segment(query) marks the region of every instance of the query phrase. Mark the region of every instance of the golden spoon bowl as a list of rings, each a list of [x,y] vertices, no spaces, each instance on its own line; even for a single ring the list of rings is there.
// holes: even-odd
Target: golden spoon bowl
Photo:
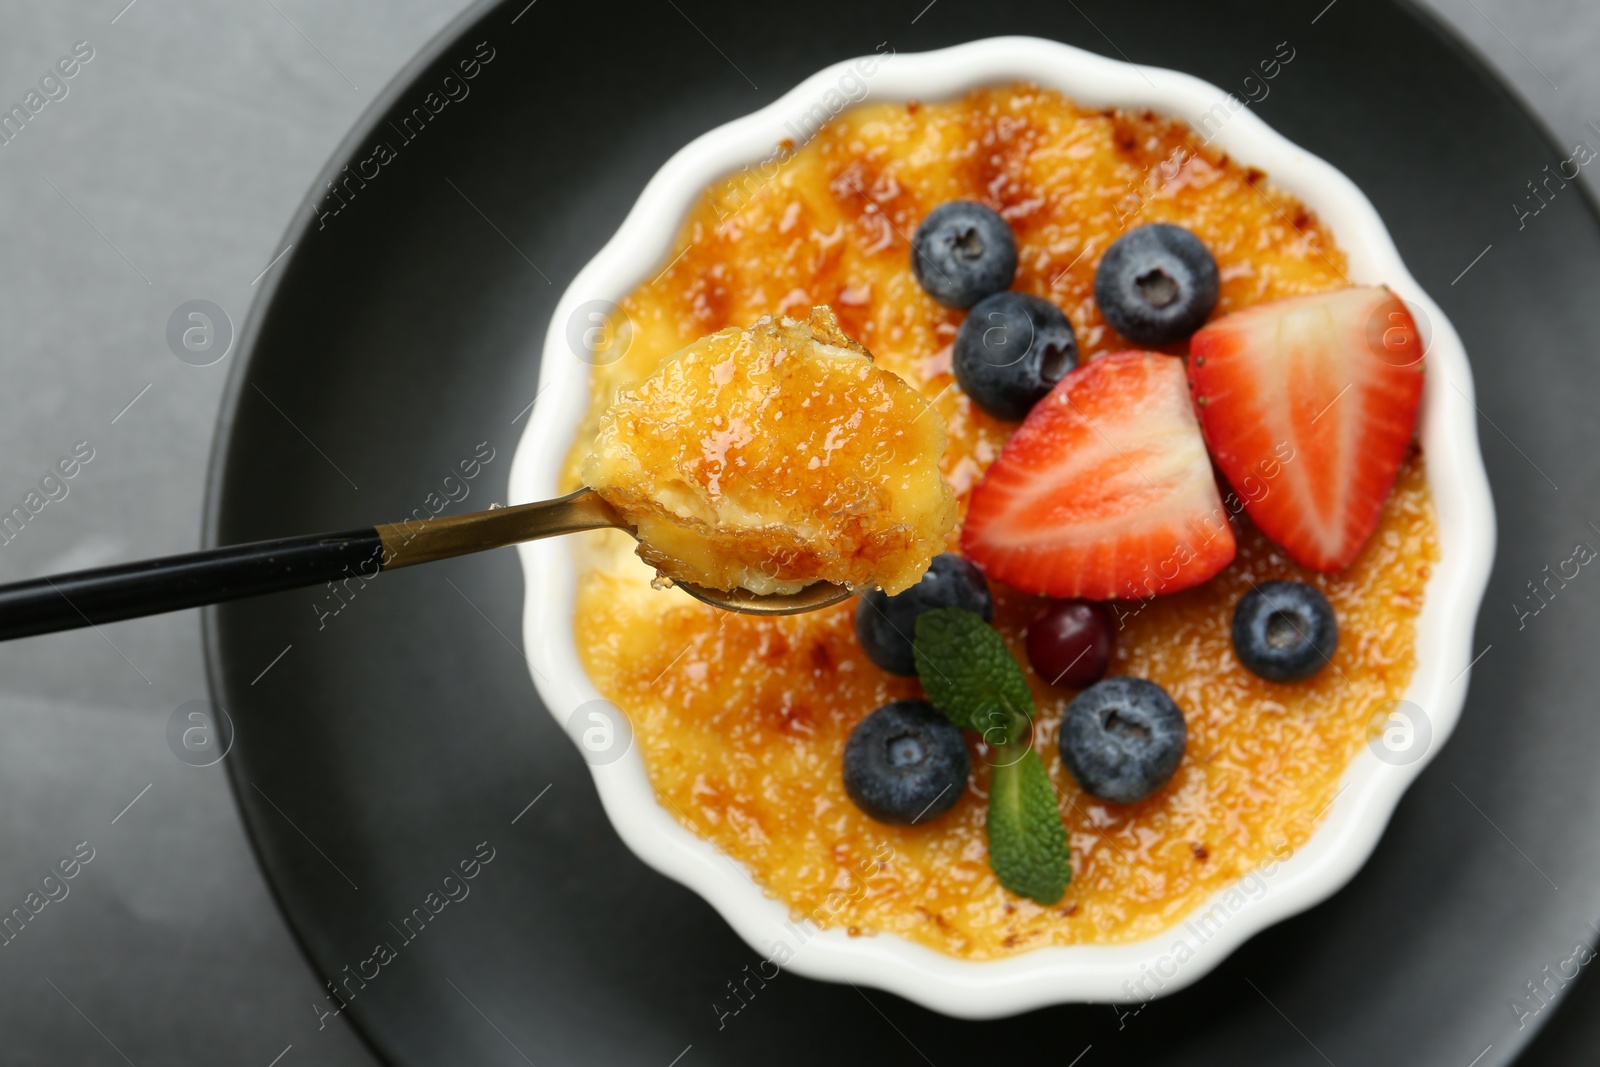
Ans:
[[[403,523],[377,526],[385,551],[384,571],[586,529],[616,528],[636,537],[636,531],[595,491],[585,488],[552,500],[450,516],[440,516],[418,527],[409,528]],[[848,588],[829,582],[815,582],[795,592],[763,595],[740,589],[725,591],[677,581],[673,584],[699,601],[722,609],[751,615],[772,616],[804,613],[839,603],[854,594]]]

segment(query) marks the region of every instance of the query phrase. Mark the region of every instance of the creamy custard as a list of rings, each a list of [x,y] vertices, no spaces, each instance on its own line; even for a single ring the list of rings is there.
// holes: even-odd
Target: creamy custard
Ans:
[[[640,557],[667,577],[722,590],[742,588],[761,594],[793,591],[814,580],[898,593],[918,581],[956,523],[953,495],[939,473],[945,442],[944,421],[917,390],[873,363],[870,353],[842,333],[830,308],[816,307],[805,320],[763,317],[749,329],[722,329],[666,358],[647,379],[616,391],[582,469],[582,478],[637,528]]]
[[[860,933],[891,931],[965,959],[991,959],[1046,945],[1119,943],[1148,936],[1181,921],[1212,894],[1303,846],[1326,811],[1378,708],[1403,695],[1414,666],[1413,636],[1429,569],[1437,558],[1436,525],[1421,455],[1403,466],[1379,527],[1353,566],[1336,576],[1302,571],[1240,517],[1238,558],[1213,581],[1175,596],[1112,605],[1118,628],[1110,674],[1137,674],[1161,684],[1187,713],[1188,752],[1172,780],[1148,800],[1125,808],[1086,797],[1056,760],[1055,731],[1071,692],[1029,676],[1040,706],[1036,739],[1056,787],[1072,845],[1073,879],[1060,903],[1046,908],[1003,890],[988,867],[983,825],[988,753],[974,738],[968,793],[941,819],[915,828],[883,826],[858,811],[843,790],[839,760],[851,728],[882,702],[921,694],[917,681],[880,672],[861,652],[852,629],[853,602],[808,615],[768,620],[734,615],[649,587],[653,575],[621,533],[585,535],[575,625],[580,656],[600,692],[626,710],[659,799],[689,829],[713,842],[795,912]],[[929,399],[948,427],[942,474],[962,498],[1014,427],[978,412],[950,377],[949,346],[963,315],[935,304],[914,282],[908,239],[930,209],[953,198],[978,199],[1003,213],[1016,232],[1020,254],[1015,288],[1048,297],[1069,315],[1084,358],[1128,346],[1098,316],[1091,285],[1100,253],[1130,225],[1174,221],[1200,235],[1220,265],[1219,315],[1257,302],[1347,285],[1344,257],[1319,219],[1256,173],[1207,150],[1187,127],[1146,113],[1084,111],[1056,93],[1021,85],[977,91],[954,103],[867,106],[844,113],[764,182],[747,175],[710,189],[687,221],[670,267],[622,302],[633,335],[624,358],[595,372],[591,410],[574,446],[567,479],[573,486],[613,393],[704,333],[829,303],[845,331]],[[1342,634],[1332,665],[1305,684],[1263,682],[1238,664],[1228,634],[1233,606],[1251,584],[1279,578],[1311,582],[1331,600]],[[1021,636],[1040,600],[996,585],[996,625],[1027,672]]]

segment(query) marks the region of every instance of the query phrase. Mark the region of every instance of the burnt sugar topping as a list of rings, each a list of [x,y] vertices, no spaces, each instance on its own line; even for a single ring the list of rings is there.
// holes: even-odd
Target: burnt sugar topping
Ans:
[[[866,349],[843,334],[831,309],[817,306],[802,320],[764,315],[748,329],[722,329],[665,358],[647,378],[619,389],[603,415],[582,478],[637,528],[640,557],[667,577],[721,590],[744,588],[760,594],[790,592],[814,580],[898,593],[918,581],[956,522],[953,494],[940,478],[939,463],[946,442],[943,419],[916,389],[874,363]]]
[[[658,557],[615,530],[582,535],[574,632],[584,667],[600,692],[628,713],[645,767],[664,808],[795,911],[860,934],[895,933],[965,960],[995,959],[1049,945],[1129,943],[1178,925],[1211,896],[1261,884],[1312,837],[1380,708],[1404,696],[1415,665],[1414,634],[1436,548],[1436,519],[1414,427],[1424,368],[1414,325],[1386,289],[1352,285],[1343,253],[1318,217],[1262,175],[1214,152],[1184,124],[1147,112],[1085,110],[1054,91],[1018,83],[939,103],[865,105],[841,113],[757,187],[708,188],[659,275],[620,302],[630,333],[623,358],[593,371],[591,403],[565,468],[568,487],[591,483],[636,519]],[[880,591],[807,615],[760,619],[720,611],[651,584],[678,560],[730,582],[793,581],[823,571]],[[768,396],[802,396],[813,406],[783,407],[782,431],[732,447]],[[680,482],[652,493],[638,474],[657,449]],[[749,570],[745,550],[807,561],[795,571]],[[833,442],[834,466],[812,465],[856,411],[863,421]],[[832,541],[820,517],[847,516],[845,538]],[[771,529],[744,521],[771,508],[785,517]],[[658,401],[674,408],[668,423],[642,417]]]

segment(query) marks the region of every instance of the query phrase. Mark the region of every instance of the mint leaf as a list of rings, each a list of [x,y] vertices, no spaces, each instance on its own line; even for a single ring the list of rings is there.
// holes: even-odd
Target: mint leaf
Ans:
[[[1006,647],[1003,639],[980,615],[957,608],[940,608],[923,613],[917,620],[914,653],[919,678],[929,701],[959,727],[981,733],[992,747],[1019,740],[1034,715],[1033,698],[1025,677]]]
[[[929,701],[959,727],[981,733],[995,755],[987,816],[989,861],[1003,887],[1048,906],[1060,900],[1071,877],[1070,850],[1053,787],[1037,752],[1023,742],[1036,707],[1025,677],[999,634],[979,615],[955,607],[927,611],[917,619],[914,653],[918,674]]]
[[[987,814],[987,831],[990,865],[1004,888],[1047,906],[1060,901],[1071,878],[1070,851],[1054,790],[1036,750],[1011,743],[996,749]]]

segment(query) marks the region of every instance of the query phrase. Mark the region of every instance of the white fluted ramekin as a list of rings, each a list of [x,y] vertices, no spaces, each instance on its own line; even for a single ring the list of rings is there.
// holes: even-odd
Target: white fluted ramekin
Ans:
[[[1286,859],[1219,893],[1187,921],[1144,941],[1112,946],[1050,947],[993,962],[966,962],[893,935],[851,938],[841,929],[823,929],[801,942],[785,904],[767,896],[710,844],[683,827],[657,800],[637,748],[591,770],[606,812],[621,838],[645,862],[703,896],[755,951],[809,977],[881,987],[949,1015],[993,1018],[1059,1002],[1146,1000],[1197,980],[1256,932],[1323,901],[1346,883],[1371,854],[1403,792],[1454,729],[1465,696],[1474,624],[1492,561],[1495,533],[1490,495],[1477,441],[1471,372],[1461,342],[1443,314],[1407,271],[1375,209],[1358,188],[1333,167],[1287,141],[1224,90],[1185,74],[1123,63],[1047,40],[1016,37],[984,40],[939,51],[841,63],[822,70],[769,106],[700,136],[672,157],[649,182],[616,234],[574,279],[557,306],[544,344],[540,392],[512,465],[511,502],[550,498],[557,492],[558,472],[588,401],[588,365],[572,350],[567,323],[590,300],[616,301],[660,270],[695,199],[713,180],[772,157],[775,145],[862,92],[871,101],[947,100],[975,87],[1029,81],[1059,90],[1084,106],[1148,109],[1187,121],[1235,160],[1256,167],[1318,214],[1346,252],[1354,284],[1386,284],[1412,305],[1432,331],[1420,429],[1438,521],[1441,558],[1430,579],[1416,637],[1417,667],[1407,695],[1415,721],[1414,750],[1379,758],[1377,746],[1364,748],[1345,773],[1340,793],[1310,840]],[[551,713],[565,726],[578,706],[600,696],[580,665],[573,633],[576,569],[570,545],[553,539],[520,546],[526,582],[524,641],[537,688]]]

